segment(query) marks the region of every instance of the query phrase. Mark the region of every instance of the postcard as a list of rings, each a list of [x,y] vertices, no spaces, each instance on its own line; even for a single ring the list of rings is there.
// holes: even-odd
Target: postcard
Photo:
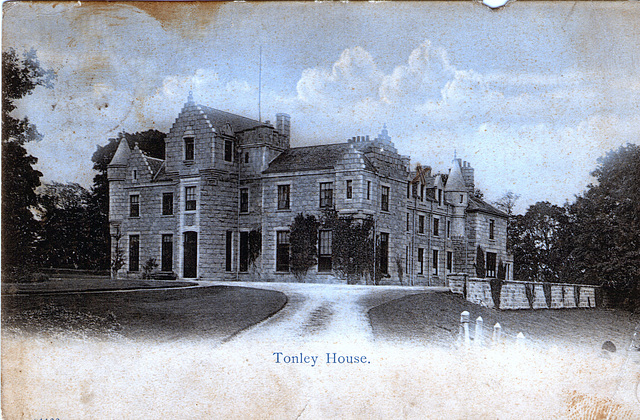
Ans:
[[[640,9],[635,2],[489,2],[484,2],[81,2],[16,1],[3,3],[2,242],[2,414],[6,419],[165,418],[365,419],[374,418],[582,418],[639,418],[640,410],[639,234],[640,185]]]

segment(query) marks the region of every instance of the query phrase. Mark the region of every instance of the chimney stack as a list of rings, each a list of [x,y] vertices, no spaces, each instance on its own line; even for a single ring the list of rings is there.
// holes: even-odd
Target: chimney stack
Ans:
[[[474,179],[474,170],[471,166],[469,162],[464,161],[461,170],[465,184],[472,192],[475,188]]]
[[[288,138],[290,137],[290,122],[291,118],[290,115],[283,113],[277,113],[276,116],[276,129],[282,134]]]

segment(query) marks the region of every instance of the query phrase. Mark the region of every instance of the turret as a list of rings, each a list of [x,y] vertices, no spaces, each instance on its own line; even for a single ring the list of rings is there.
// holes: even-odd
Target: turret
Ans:
[[[465,225],[464,221],[465,211],[468,205],[469,193],[469,188],[466,183],[464,177],[463,170],[461,166],[461,159],[454,159],[446,184],[444,188],[446,200],[454,206],[452,217],[452,236],[465,236]]]
[[[109,188],[109,221],[114,222],[121,221],[124,217],[126,209],[124,189],[122,184],[125,182],[129,165],[129,160],[131,153],[128,143],[126,139],[121,139],[115,154],[108,166],[107,173]]]

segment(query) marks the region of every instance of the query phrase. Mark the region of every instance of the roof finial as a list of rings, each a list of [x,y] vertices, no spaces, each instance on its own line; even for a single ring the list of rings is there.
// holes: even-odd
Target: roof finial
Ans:
[[[193,96],[193,92],[191,91],[189,91],[187,101],[189,103],[193,103],[194,101]]]

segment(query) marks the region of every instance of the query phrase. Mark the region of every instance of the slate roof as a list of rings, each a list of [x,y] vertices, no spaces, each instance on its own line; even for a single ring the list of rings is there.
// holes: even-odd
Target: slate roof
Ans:
[[[153,181],[169,181],[172,179],[167,176],[166,171],[166,167],[164,163],[164,161],[158,170],[154,175]]]
[[[476,197],[469,197],[469,203],[467,208],[467,212],[482,212],[495,215],[497,216],[506,218],[508,215],[502,211],[497,209],[484,201]]]
[[[348,143],[339,143],[337,144],[332,144],[292,148],[285,151],[273,160],[268,167],[263,173],[282,173],[313,170],[333,169],[346,153],[353,150]],[[362,155],[366,168],[367,169],[375,172],[375,168],[366,157]]]
[[[164,160],[151,157],[144,154],[143,155],[143,156],[147,162],[147,163],[151,169],[152,175],[153,176],[155,176],[163,165],[164,164]]]
[[[234,114],[205,106],[199,105],[199,107],[205,114],[211,123],[213,125],[217,127],[222,126],[227,123],[230,123],[234,132],[238,132],[260,126],[265,124],[255,120]]]

